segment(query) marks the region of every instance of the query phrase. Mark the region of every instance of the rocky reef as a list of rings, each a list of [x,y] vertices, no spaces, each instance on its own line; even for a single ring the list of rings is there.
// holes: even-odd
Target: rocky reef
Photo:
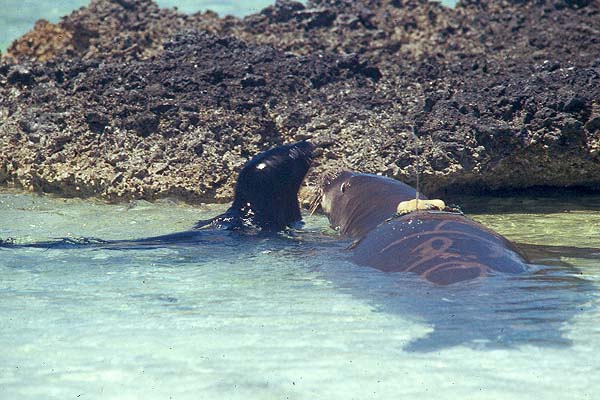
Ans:
[[[422,0],[312,0],[305,4],[284,0],[244,18],[222,17],[210,12],[187,15],[159,7],[150,0],[92,0],[89,6],[75,11],[56,25],[40,20],[33,30],[13,43],[0,61],[0,184],[70,196],[95,196],[114,201],[138,198],[174,197],[192,202],[229,200],[240,165],[256,152],[284,142],[309,138],[323,148],[306,183],[311,186],[322,171],[341,166],[367,172],[381,173],[413,184],[415,180],[415,145],[419,145],[424,192],[432,194],[462,190],[517,189],[539,186],[561,187],[574,186],[600,190],[600,2],[587,0],[462,1],[453,9]]]

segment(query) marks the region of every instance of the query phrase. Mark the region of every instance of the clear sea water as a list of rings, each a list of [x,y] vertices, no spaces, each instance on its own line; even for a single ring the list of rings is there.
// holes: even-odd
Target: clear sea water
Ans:
[[[0,51],[4,51],[12,41],[28,31],[32,28],[36,20],[43,18],[52,22],[56,22],[63,16],[78,8],[89,4],[89,0],[55,0],[51,1],[39,0],[0,0]],[[242,16],[260,11],[264,7],[274,3],[274,0],[155,0],[161,7],[177,7],[181,12],[192,13],[209,9],[224,15],[229,14],[237,16]],[[443,0],[442,4],[453,5],[456,0]]]
[[[312,216],[303,231],[290,236],[241,238],[229,236],[207,238],[207,243],[142,248],[82,246],[65,249],[0,249],[0,399],[457,399],[600,399],[600,253],[560,247],[556,253],[538,252],[532,274],[514,279],[496,278],[443,288],[429,286],[411,275],[387,274],[353,265],[344,259],[344,243],[322,236],[329,233],[325,217]],[[195,222],[224,210],[222,205],[192,206],[166,201],[109,205],[94,201],[40,196],[5,190],[0,191],[0,238],[14,237],[23,242],[63,237],[134,238],[186,230]],[[543,198],[461,198],[467,213],[517,242],[572,247],[600,247],[600,197],[588,196],[574,199]],[[31,28],[38,17],[55,21],[88,0],[0,0],[0,49]],[[221,14],[246,15],[272,3],[264,0],[180,1],[161,0],[159,4],[190,12],[211,8]]]
[[[308,215],[303,232],[273,237],[218,236],[196,245],[108,248],[82,246],[66,249],[0,249],[0,399],[522,399],[596,399],[600,397],[600,253],[563,248],[559,255],[542,252],[535,257],[549,266],[535,266],[532,273],[518,278],[492,278],[443,288],[430,286],[409,274],[389,274],[355,266],[344,259],[343,243],[330,239],[325,217]],[[133,238],[186,230],[198,219],[209,217],[224,209],[223,205],[191,206],[168,201],[109,205],[91,200],[63,199],[4,190],[0,192],[0,238],[13,237],[22,242],[61,237]],[[598,247],[600,242],[600,196],[571,199],[543,198],[464,198],[460,201],[471,216],[518,242],[563,246]]]

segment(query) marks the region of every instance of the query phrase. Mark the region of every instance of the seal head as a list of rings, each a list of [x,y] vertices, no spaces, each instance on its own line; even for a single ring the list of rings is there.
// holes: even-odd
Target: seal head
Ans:
[[[240,172],[236,183],[234,200],[230,208],[224,213],[212,219],[198,222],[194,229],[209,227],[228,230],[247,230],[278,231],[292,226],[301,221],[301,215],[297,195],[303,180],[310,167],[313,156],[314,145],[306,141],[302,141],[297,143],[279,146],[257,155],[247,162]]]
[[[397,211],[398,204],[404,201],[415,199],[416,195],[416,190],[410,186],[391,178],[371,174],[357,173],[345,170],[338,171],[324,175],[321,184],[321,206],[324,213],[328,216],[331,226],[343,235],[356,238],[361,237],[387,219],[395,215]],[[426,199],[421,194],[419,199]]]

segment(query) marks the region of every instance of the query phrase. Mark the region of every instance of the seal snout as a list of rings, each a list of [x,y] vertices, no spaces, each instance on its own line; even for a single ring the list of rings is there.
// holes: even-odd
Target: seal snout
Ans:
[[[310,142],[305,140],[298,142],[294,145],[294,149],[297,149],[302,152],[306,155],[312,155],[317,146]]]
[[[318,196],[315,202],[319,201],[324,214],[329,215],[334,207],[334,203],[338,200],[339,194],[335,189],[341,181],[342,186],[351,173],[343,169],[334,169],[323,173],[321,177],[321,182],[318,191]]]
[[[288,154],[291,159],[296,160],[301,160],[305,162],[309,167],[315,155],[314,152],[316,146],[310,142],[306,141],[302,141],[294,144],[291,147]]]

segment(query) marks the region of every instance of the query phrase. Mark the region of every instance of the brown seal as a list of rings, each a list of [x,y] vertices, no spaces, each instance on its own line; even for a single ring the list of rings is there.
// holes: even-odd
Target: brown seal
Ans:
[[[322,181],[322,188],[321,207],[327,216],[333,228],[339,231],[342,235],[350,237],[360,237],[373,229],[386,219],[394,215],[399,203],[416,197],[416,190],[410,186],[396,180],[378,175],[362,174],[342,170],[330,175],[325,175]],[[424,195],[419,197],[425,199]]]
[[[401,215],[396,214],[397,205],[401,202],[415,198],[416,190],[395,180],[374,175],[342,171],[333,176],[325,176],[322,182],[322,208],[329,218],[331,225],[343,235],[357,240],[350,248],[352,260],[358,264],[375,268],[387,272],[414,272],[434,284],[446,285],[498,273],[521,273],[527,270],[526,260],[506,238],[458,212],[436,211],[416,211]]]

